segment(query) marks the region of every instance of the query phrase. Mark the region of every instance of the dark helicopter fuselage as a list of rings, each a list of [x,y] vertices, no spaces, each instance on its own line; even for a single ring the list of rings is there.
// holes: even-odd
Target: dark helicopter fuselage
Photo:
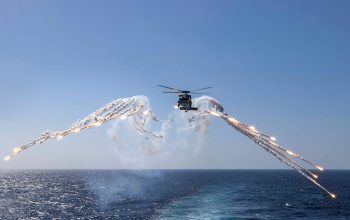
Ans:
[[[200,91],[212,88],[213,87],[206,87],[198,89],[192,91],[179,89],[167,86],[161,85],[157,85],[157,86],[168,89],[167,91],[163,91],[163,93],[174,93],[179,94],[179,98],[177,107],[181,110],[187,111],[192,110],[198,110],[198,108],[196,107],[192,107],[192,102],[190,93],[195,94],[209,94],[207,93],[197,92]]]
[[[178,106],[179,109],[182,110],[188,111],[189,110],[198,110],[198,108],[192,107],[192,104],[191,95],[187,93],[183,93],[179,95]]]

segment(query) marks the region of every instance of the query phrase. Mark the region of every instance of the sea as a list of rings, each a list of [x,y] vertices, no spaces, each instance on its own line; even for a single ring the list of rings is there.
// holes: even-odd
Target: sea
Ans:
[[[293,170],[0,170],[0,219],[177,219],[318,219],[350,219],[350,170],[329,170],[322,173],[319,180],[326,188],[337,195],[337,199],[332,199],[326,194],[306,179]]]

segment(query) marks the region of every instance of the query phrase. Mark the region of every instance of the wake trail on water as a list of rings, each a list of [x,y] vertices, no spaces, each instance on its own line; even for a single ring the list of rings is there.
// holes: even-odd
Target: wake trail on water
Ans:
[[[42,144],[49,140],[59,140],[69,135],[88,129],[99,126],[112,120],[123,120],[130,118],[134,129],[141,135],[154,142],[161,142],[167,134],[171,125],[174,121],[169,119],[164,121],[159,121],[152,110],[150,104],[149,99],[145,96],[132,96],[134,97],[117,99],[107,104],[101,108],[71,125],[68,129],[61,131],[45,131],[36,139],[24,145],[15,148],[12,153],[5,158],[5,160],[10,160],[23,151],[28,149],[37,144]],[[300,162],[310,165],[320,171],[324,171],[324,168],[294,152],[279,145],[274,137],[259,131],[254,127],[241,122],[224,112],[224,107],[214,98],[207,96],[203,96],[193,100],[194,106],[198,108],[198,111],[191,111],[191,113],[184,113],[191,115],[187,119],[189,126],[197,130],[206,129],[209,125],[209,121],[210,117],[215,117],[223,119],[227,124],[255,142],[259,146],[284,164],[294,169],[303,176],[329,195],[332,198],[336,198],[336,195],[328,191],[327,189],[317,182],[318,176],[314,173],[303,166]],[[162,123],[161,132],[153,132],[148,129],[148,124],[153,121]]]

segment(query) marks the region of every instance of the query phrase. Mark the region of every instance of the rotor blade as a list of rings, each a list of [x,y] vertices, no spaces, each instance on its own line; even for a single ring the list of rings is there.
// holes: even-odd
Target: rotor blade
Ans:
[[[170,87],[162,85],[157,85],[157,86],[169,89],[174,90],[181,92],[182,90]]]
[[[183,92],[171,91],[163,91],[163,93],[181,93]]]
[[[193,90],[191,91],[196,91],[208,89],[213,88],[211,87],[203,87],[205,88],[195,89],[197,90]]]
[[[202,93],[192,92],[192,94],[212,94],[210,93]]]

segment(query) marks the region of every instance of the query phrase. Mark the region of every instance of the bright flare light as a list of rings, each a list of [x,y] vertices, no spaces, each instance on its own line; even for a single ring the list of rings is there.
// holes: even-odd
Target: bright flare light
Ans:
[[[286,151],[287,153],[292,156],[295,156],[295,153],[291,152],[293,151],[287,150]]]
[[[62,135],[58,135],[56,138],[58,140],[60,140],[64,137]]]
[[[127,115],[123,115],[119,118],[122,120],[125,120],[127,117]]]
[[[20,149],[19,147],[14,149],[13,150],[14,153],[19,153],[17,152],[21,151],[21,147]]]
[[[336,197],[336,195],[334,194],[330,194],[333,199],[337,198]]]
[[[238,123],[238,121],[237,120],[233,118],[229,118],[228,120],[234,123]]]
[[[178,109],[178,106],[176,105],[175,104],[174,109]]]
[[[256,131],[256,130],[255,126],[249,126],[249,130],[250,129],[254,131]]]
[[[80,128],[76,128],[72,131],[75,133],[78,133],[80,130]]]
[[[10,156],[8,156],[3,159],[7,161],[10,160]]]
[[[97,127],[101,125],[103,123],[99,121],[98,121],[93,124],[93,125]]]
[[[220,113],[213,111],[211,111],[210,114],[217,117],[220,117]]]
[[[271,137],[269,138],[273,141],[276,141],[276,138],[275,137]]]
[[[317,165],[316,168],[320,170],[320,171],[324,171],[324,167],[323,169],[322,167]]]
[[[143,110],[143,115],[147,115],[151,112],[148,110],[144,111]]]

